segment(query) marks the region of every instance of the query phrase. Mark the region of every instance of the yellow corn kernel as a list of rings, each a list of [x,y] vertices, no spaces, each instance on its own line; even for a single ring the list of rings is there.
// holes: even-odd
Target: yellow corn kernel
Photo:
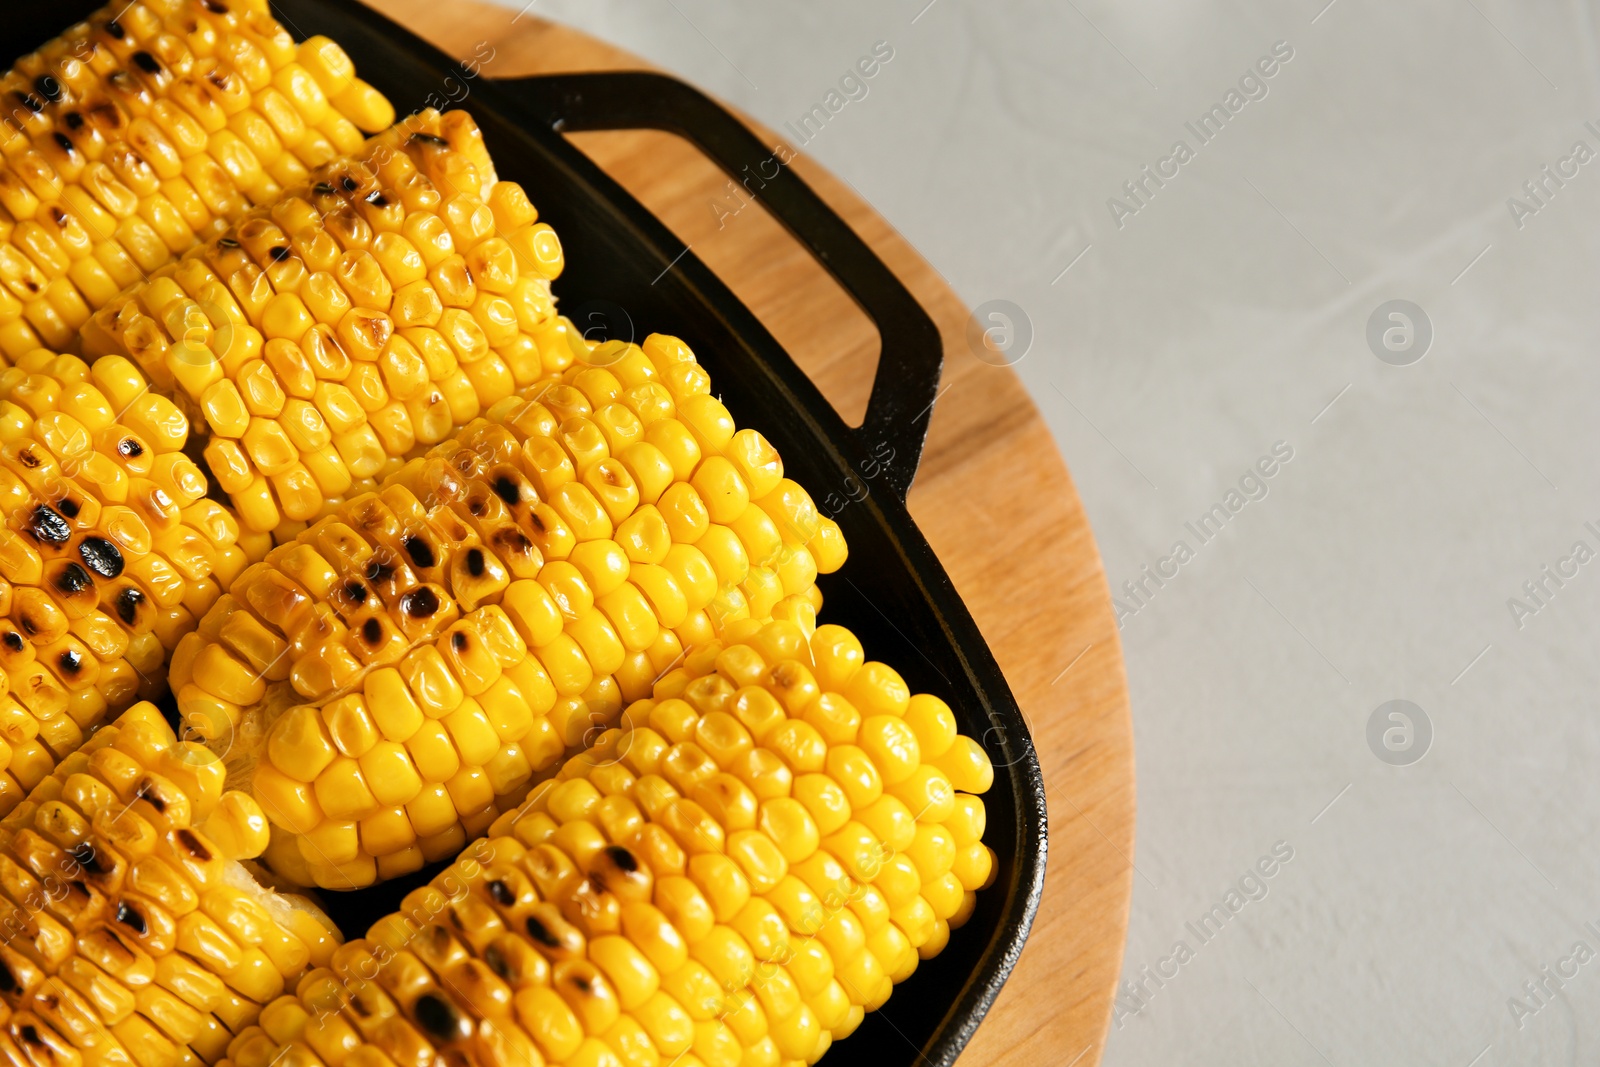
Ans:
[[[323,813],[311,786],[289,777],[274,767],[260,767],[252,778],[253,795],[260,804],[263,811],[274,824],[294,833],[307,833],[315,829],[323,819]]]
[[[971,738],[964,735],[956,736],[949,750],[931,761],[932,765],[943,771],[955,788],[967,793],[978,793],[986,791],[992,783],[994,772],[993,767],[981,745]]]
[[[905,780],[915,771],[920,763],[920,751],[915,734],[902,719],[894,715],[873,715],[862,720],[858,739],[861,749],[872,762],[887,785],[893,785]]]
[[[223,855],[231,859],[247,859],[259,856],[266,847],[268,840],[268,822],[262,810],[253,800],[241,793],[225,793],[221,803],[206,820],[204,827],[207,837],[217,845]]]

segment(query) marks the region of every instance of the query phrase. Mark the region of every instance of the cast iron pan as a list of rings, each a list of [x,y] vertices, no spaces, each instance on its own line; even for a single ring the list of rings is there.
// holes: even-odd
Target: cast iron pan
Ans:
[[[273,11],[297,37],[326,33],[350,52],[360,72],[404,112],[427,106],[468,108],[482,127],[501,176],[520,182],[562,238],[568,264],[556,287],[563,310],[591,335],[636,340],[653,331],[679,335],[692,346],[739,425],[757,427],[782,452],[787,474],[804,486],[840,522],[851,550],[840,573],[822,578],[825,620],[847,625],[859,635],[870,657],[895,665],[914,690],[938,694],[953,707],[963,732],[981,740],[997,768],[984,839],[998,854],[998,877],[941,956],[920,966],[884,1006],[825,1058],[832,1065],[951,1065],[972,1034],[1018,958],[1038,906],[1046,865],[1047,812],[1041,772],[1022,716],[991,652],[903,503],[918,464],[942,363],[942,341],[929,315],[857,235],[735,117],[692,87],[658,74],[627,72],[491,81],[472,60],[459,63],[352,0],[280,0]],[[635,128],[666,130],[689,140],[738,182],[754,173],[766,182],[755,194],[872,318],[883,341],[864,424],[848,427],[760,322],[661,222],[562,137],[562,132]],[[82,0],[17,3],[6,12],[8,53],[21,55],[102,5]],[[347,936],[358,936],[431,871],[367,890],[322,895]]]

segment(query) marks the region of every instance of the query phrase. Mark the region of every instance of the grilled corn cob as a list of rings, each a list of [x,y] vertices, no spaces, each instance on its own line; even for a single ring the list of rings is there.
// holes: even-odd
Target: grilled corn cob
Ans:
[[[267,840],[266,823],[254,801],[241,793],[224,791],[222,764],[199,745],[177,742],[153,705],[140,703],[70,756],[0,823],[0,1000],[0,1058],[10,1064],[163,1066],[216,1061],[266,1004],[295,984],[308,967],[326,965],[338,940],[331,925],[309,902],[263,889],[238,862],[257,854]]]
[[[0,813],[8,811],[95,727],[141,698],[152,699],[165,691],[165,658],[247,563],[236,524],[226,509],[205,498],[205,477],[184,454],[188,422],[172,403],[149,392],[137,368],[121,357],[104,358],[91,369],[81,360],[40,350],[0,373]]]
[[[980,797],[994,774],[981,748],[960,735],[947,705],[930,695],[912,695],[892,669],[865,660],[859,642],[841,627],[820,627],[808,642],[801,627],[779,621],[697,651],[657,685],[657,696],[629,708],[633,728],[609,732],[590,753],[576,757],[429,886],[415,891],[363,938],[347,944],[229,1046],[229,1067],[456,1062],[498,1067],[548,1062],[603,1067],[666,1064],[729,1067],[815,1062],[837,1039],[845,1037],[966,920],[993,871]]]
[[[93,310],[209,235],[219,220],[237,219],[251,204],[268,204],[316,168],[361,146],[363,129],[375,133],[394,122],[394,110],[375,89],[356,78],[346,53],[325,37],[296,45],[261,0],[119,0],[16,64],[0,81],[7,119],[0,127],[0,352],[11,359],[42,346],[65,352]]]
[[[566,763],[556,782],[542,786],[508,826],[525,845],[579,833],[560,829],[576,818],[616,821],[615,811],[640,811],[667,831],[652,842],[632,839],[636,851],[660,842],[671,870],[680,862],[666,838],[702,869],[701,888],[750,887],[711,909],[748,940],[757,960],[771,960],[759,939],[771,935],[782,950],[781,926],[828,949],[852,1010],[842,1026],[823,1023],[835,1038],[844,1036],[924,959],[944,949],[952,922],[959,927],[994,874],[994,854],[981,842],[985,815],[980,795],[993,783],[993,768],[979,743],[959,733],[949,706],[931,694],[911,694],[903,679],[886,664],[866,661],[860,642],[843,626],[821,626],[812,635],[779,620],[761,627],[747,621],[730,627],[730,638],[697,649],[655,686],[655,697],[629,705],[624,726]],[[836,1000],[811,1003],[819,1020],[833,1018],[842,1006]],[[596,806],[611,796],[627,796],[634,806],[606,811]],[[858,919],[866,942],[859,955],[850,917]],[[624,831],[602,827],[614,844]],[[785,1059],[801,1055],[779,1042]],[[740,1033],[746,1047],[758,1035]],[[759,981],[752,992],[766,1004]],[[784,920],[770,930],[775,911]]]
[[[366,144],[357,158],[339,160],[269,208],[253,209],[231,228],[99,311],[83,333],[86,353],[122,352],[141,364],[157,388],[178,400],[208,439],[203,455],[247,531],[274,531],[284,541],[394,471],[416,447],[433,445],[518,388],[571,363],[574,353],[555,317],[549,282],[562,268],[560,243],[516,184],[496,181],[477,126],[465,112],[418,114]]]
[[[228,748],[277,828],[265,861],[298,883],[348,888],[401,874],[452,854],[521,800],[532,777],[618,720],[625,702],[648,694],[655,679],[735,620],[780,616],[812,626],[819,599],[814,577],[843,563],[843,538],[784,473],[778,453],[754,430],[738,430],[681,341],[654,334],[640,346],[613,344],[590,350],[536,400],[506,398],[455,438],[402,467],[378,493],[356,497],[245,572],[174,654],[169,678],[187,728]]]

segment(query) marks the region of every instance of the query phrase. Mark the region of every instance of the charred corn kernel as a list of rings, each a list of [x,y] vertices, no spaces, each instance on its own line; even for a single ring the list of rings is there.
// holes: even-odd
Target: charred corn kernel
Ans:
[[[37,909],[34,899],[53,901],[37,914],[14,913],[17,925],[2,965],[14,1005],[38,1004],[40,1014],[18,1013],[3,1024],[10,1039],[35,1050],[81,1048],[98,1061],[132,1057],[134,1062],[178,1062],[223,1056],[231,1032],[251,1025],[264,1002],[301,977],[313,958],[326,959],[336,933],[310,902],[259,886],[238,860],[253,858],[265,844],[264,836],[239,832],[261,815],[243,794],[222,792],[220,777],[168,772],[220,766],[205,748],[177,741],[154,706],[141,703],[101,730],[0,823],[0,888],[6,907]],[[47,880],[74,869],[73,891],[58,897],[47,890]],[[240,949],[241,941],[253,941],[271,949]]]
[[[0,272],[18,294],[0,305],[0,348],[12,360],[43,343],[66,347],[91,310],[103,306],[143,272],[156,270],[192,246],[198,233],[241,215],[252,201],[266,202],[279,190],[267,173],[294,176],[305,170],[283,147],[293,138],[304,155],[307,123],[375,131],[393,120],[393,111],[376,91],[353,76],[333,97],[270,88],[271,63],[254,41],[288,38],[264,11],[252,12],[248,29],[236,13],[216,14],[208,0],[186,0],[153,11],[107,8],[17,63],[5,80],[15,84],[19,133],[0,174],[0,199],[13,219],[0,246]],[[38,267],[4,266],[7,252],[24,255]]]

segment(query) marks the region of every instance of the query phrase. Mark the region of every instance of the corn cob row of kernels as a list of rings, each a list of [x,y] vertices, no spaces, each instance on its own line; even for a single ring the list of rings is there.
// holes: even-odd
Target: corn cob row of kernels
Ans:
[[[781,459],[757,432],[735,431],[725,408],[706,392],[681,389],[682,407],[655,376],[695,381],[686,359],[653,361],[646,351],[688,353],[676,340],[653,335],[645,345],[597,348],[569,379],[544,391],[543,402],[508,398],[453,440],[403,467],[377,496],[357,497],[246,572],[173,656],[170,679],[187,727],[230,748],[230,759],[249,765],[255,793],[278,830],[265,860],[287,879],[330,887],[364,886],[450,854],[520,800],[532,775],[591,740],[691,648],[755,610],[813,623],[817,564],[800,538],[815,546],[830,570],[843,560],[843,542],[798,487],[782,478]],[[799,587],[744,599],[751,563],[781,555],[798,560],[775,574]]]
[[[157,387],[177,399],[209,438],[203,455],[246,529],[291,537],[350,497],[371,489],[417,447],[437,443],[485,409],[545,374],[537,334],[555,323],[549,281],[561,270],[560,244],[515,183],[495,182],[477,127],[465,112],[426,112],[366,144],[360,159],[342,159],[269,208],[255,209],[220,235],[103,308],[84,331],[87,353],[124,352],[143,366]]]
[[[577,757],[431,884],[408,895],[399,910],[335,952],[328,970],[315,972],[229,1046],[229,1066],[363,1067],[442,1060],[498,1067],[549,1062],[588,1067],[776,1067],[816,1061],[836,1039],[847,1035],[966,919],[993,866],[982,838],[983,802],[953,786],[985,789],[993,774],[980,749],[959,742],[950,710],[930,695],[911,696],[893,671],[864,661],[859,642],[837,627],[821,627],[809,642],[795,624],[774,622],[722,647],[692,653],[686,676],[664,684],[705,705],[663,695],[634,709],[660,726],[610,732],[588,757]]]
[[[237,526],[227,509],[205,498],[206,478],[183,453],[188,423],[171,402],[149,392],[135,366],[114,356],[90,367],[78,358],[40,350],[0,373],[0,813],[8,811],[95,727],[140,699],[151,699],[166,691],[165,658],[246,564]]]
[[[224,791],[223,765],[198,744],[178,743],[154,706],[141,703],[92,737],[0,823],[0,992],[7,1014],[0,1029],[0,1058],[14,1064],[118,1064],[154,1067],[216,1061],[266,1004],[313,966],[325,965],[338,941],[337,931],[306,901],[264,890],[239,863],[259,853],[267,841],[266,822],[255,802],[241,793]]]
[[[318,167],[361,146],[363,129],[376,133],[394,121],[394,110],[377,91],[357,78],[344,51],[324,37],[297,46],[259,0],[153,0],[110,6],[24,59],[0,79],[0,95],[11,119],[0,131],[0,352],[12,359],[40,346],[69,351],[90,313],[252,205],[272,202]]]

